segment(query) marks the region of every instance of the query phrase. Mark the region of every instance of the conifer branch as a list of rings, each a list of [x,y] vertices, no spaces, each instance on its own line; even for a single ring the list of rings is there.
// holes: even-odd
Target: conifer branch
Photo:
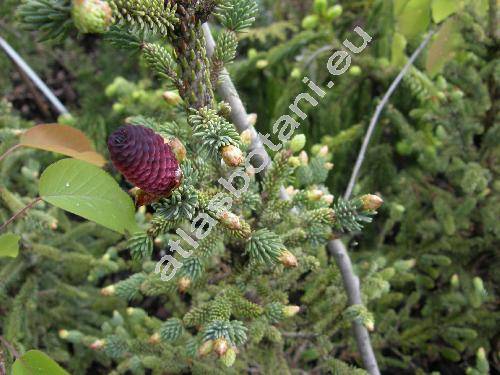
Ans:
[[[231,119],[240,134],[241,133],[249,128],[252,132],[252,143],[249,149],[257,151],[256,156],[251,160],[257,165],[262,165],[264,162],[267,166],[266,170],[270,165],[270,159],[265,148],[256,131],[250,124],[246,110],[230,77],[226,69],[223,69],[221,73],[219,83],[217,88],[221,97],[231,106]],[[215,42],[210,30],[209,26],[206,22],[203,26],[206,42],[207,54],[210,58],[213,54],[215,49]]]

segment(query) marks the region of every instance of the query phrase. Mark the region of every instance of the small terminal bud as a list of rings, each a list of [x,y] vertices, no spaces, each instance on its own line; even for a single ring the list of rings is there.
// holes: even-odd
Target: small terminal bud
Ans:
[[[228,228],[233,230],[237,230],[241,229],[241,222],[239,217],[233,213],[228,211],[224,211],[220,216],[219,221]]]
[[[332,170],[334,166],[334,164],[330,162],[328,162],[324,164],[325,169],[328,170]]]
[[[365,327],[366,327],[368,331],[373,332],[375,327],[373,320],[369,319],[371,320],[366,321],[365,323]]]
[[[317,201],[321,199],[323,197],[324,193],[322,190],[318,189],[313,189],[307,192],[307,198],[311,201]]]
[[[103,348],[105,344],[105,341],[100,339],[98,339],[89,345],[90,349],[95,350],[99,350]]]
[[[458,288],[460,284],[460,282],[458,274],[453,274],[450,281],[453,288]]]
[[[180,163],[184,161],[186,157],[187,152],[185,147],[182,143],[178,138],[175,137],[170,139],[167,143],[171,148],[178,162]]]
[[[365,194],[367,195],[363,195],[360,199],[362,203],[362,207],[364,211],[374,211],[381,207],[383,203],[383,200],[379,196],[371,194]]]
[[[189,287],[190,287],[192,282],[191,279],[190,279],[186,277],[181,277],[178,282],[178,288],[181,293],[185,293]]]
[[[269,62],[267,60],[263,59],[259,60],[258,60],[256,64],[257,69],[263,70],[264,69],[269,65]]]
[[[100,293],[104,296],[113,296],[115,293],[116,289],[114,285],[111,285],[101,289]]]
[[[320,198],[324,201],[329,205],[331,205],[334,201],[334,196],[331,194],[327,194],[325,195],[324,195]]]
[[[219,339],[215,340],[213,347],[214,352],[220,357],[224,355],[227,351],[229,347],[228,348],[228,344],[225,338],[217,338]]]
[[[288,159],[288,165],[289,165],[294,168],[296,168],[300,166],[301,164],[300,158],[295,156],[293,156]]]
[[[159,333],[155,332],[148,340],[148,342],[151,344],[159,344],[160,342],[160,337]]]
[[[283,315],[286,317],[292,317],[298,314],[300,310],[300,307],[295,305],[288,305],[290,306],[285,306],[283,309]]]
[[[324,145],[323,147],[322,145],[318,152],[318,156],[326,157],[328,154],[329,150],[328,146]]]
[[[208,340],[201,345],[198,350],[198,354],[201,356],[205,356],[211,353],[214,347],[214,341],[212,340]]]
[[[253,134],[252,129],[247,129],[240,134],[240,138],[243,144],[247,146],[249,146],[252,144],[253,138]]]
[[[256,113],[252,113],[248,115],[247,119],[250,126],[255,126],[256,122],[257,124],[257,119],[258,117]]]
[[[69,335],[69,332],[67,330],[63,329],[60,329],[58,333],[60,338],[62,339],[66,339]]]
[[[306,151],[305,152],[304,150],[300,152],[299,157],[302,166],[303,165],[307,165],[309,161],[309,158]]]
[[[182,98],[181,97],[177,92],[173,91],[165,91],[162,95],[162,97],[168,104],[173,105],[178,105],[182,102]]]
[[[227,351],[220,358],[222,362],[226,367],[230,367],[233,366],[234,363],[236,358],[236,352],[234,348],[233,347],[229,347]]]
[[[237,147],[232,145],[227,145],[229,146],[222,147],[221,152],[222,157],[224,161],[227,165],[232,167],[236,167],[240,165],[244,162],[244,156],[242,151]]]
[[[303,134],[299,134],[295,136],[294,136],[290,142],[289,145],[291,150],[295,153],[301,151],[304,147],[306,143],[306,136]]]
[[[289,186],[285,189],[286,192],[289,196],[291,198],[297,194],[298,190],[297,190],[292,186],[291,185]]]
[[[282,264],[286,267],[289,268],[293,268],[298,266],[298,262],[297,259],[294,254],[287,250],[284,250],[280,255],[279,259]]]

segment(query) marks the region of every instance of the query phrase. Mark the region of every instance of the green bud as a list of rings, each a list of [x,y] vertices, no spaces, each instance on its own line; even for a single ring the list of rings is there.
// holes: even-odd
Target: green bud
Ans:
[[[460,280],[458,274],[453,274],[450,281],[452,287],[456,289],[457,288],[458,288],[460,284]]]
[[[291,151],[295,153],[300,152],[304,147],[306,143],[306,136],[303,134],[298,134],[293,137],[289,144]]]
[[[462,99],[464,96],[464,95],[463,91],[457,89],[453,91],[450,96],[452,100],[453,100],[457,101]]]
[[[269,64],[269,62],[267,60],[263,59],[257,61],[256,66],[259,70],[260,68],[261,70],[266,68]]]
[[[448,84],[445,78],[441,75],[437,77],[436,82],[436,87],[440,90],[446,90],[448,86]]]
[[[349,70],[349,74],[352,76],[356,77],[361,75],[362,73],[362,69],[358,66],[357,65],[353,65]]]
[[[316,15],[307,15],[302,21],[302,27],[307,30],[311,30],[317,27],[319,23],[319,17]]]
[[[295,67],[292,71],[291,73],[291,77],[295,79],[300,79],[300,78],[302,74],[302,72],[300,68]]]
[[[480,293],[484,293],[485,291],[483,280],[479,277],[474,277],[473,280],[473,285],[476,292]]]
[[[314,12],[321,15],[324,14],[327,8],[327,0],[315,0],[313,6]]]
[[[102,0],[73,0],[71,13],[75,25],[80,32],[85,33],[103,33],[107,31],[112,22],[112,11],[108,3]]]
[[[231,347],[229,347],[226,352],[222,355],[220,359],[223,364],[227,367],[229,367],[233,366],[234,363],[236,358],[236,350]]]
[[[67,113],[60,115],[57,120],[59,124],[73,126],[76,124],[76,120],[70,113]]]
[[[258,54],[257,50],[254,48],[250,48],[247,53],[248,58],[251,59],[255,58]]]
[[[328,21],[332,21],[337,18],[341,16],[343,12],[343,10],[342,6],[337,4],[329,8],[326,13],[326,18]]]

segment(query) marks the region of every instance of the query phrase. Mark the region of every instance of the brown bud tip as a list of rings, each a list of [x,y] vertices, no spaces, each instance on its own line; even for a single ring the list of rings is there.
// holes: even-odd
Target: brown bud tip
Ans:
[[[158,344],[160,341],[160,337],[159,333],[154,333],[148,340],[149,343],[152,344]]]
[[[285,190],[289,197],[291,198],[295,196],[298,192],[298,190],[294,188],[294,187],[290,185],[291,186],[288,186]]]
[[[315,189],[308,191],[307,196],[310,201],[317,201],[321,199],[323,197],[324,193],[322,190],[318,189]]]
[[[328,146],[325,145],[321,147],[318,153],[319,156],[326,157],[328,154],[329,150]]]
[[[62,329],[58,331],[59,337],[62,339],[64,339],[68,337],[69,336],[69,332],[67,330],[63,329]]]
[[[225,212],[222,212],[219,219],[222,224],[228,228],[232,230],[238,230],[242,227],[240,219],[238,216],[228,211],[223,211]]]
[[[190,279],[186,277],[181,277],[178,282],[178,288],[181,293],[183,293],[187,291],[187,290],[191,285],[191,279]]]
[[[174,91],[165,91],[162,95],[163,98],[168,104],[173,105],[179,105],[182,101],[182,99],[178,93]]]
[[[299,159],[301,163],[301,165],[307,165],[309,161],[309,158],[307,152],[303,150],[304,151],[301,151],[299,155]]]
[[[221,150],[221,154],[224,161],[227,165],[232,167],[236,167],[240,165],[244,162],[244,156],[242,151],[237,147],[232,145],[227,145],[229,146],[222,147]]]
[[[227,351],[229,347],[227,342],[226,339],[222,338],[218,338],[220,339],[215,340],[213,347],[214,352],[220,357],[224,355]]]
[[[103,348],[105,344],[105,341],[100,339],[98,339],[89,345],[90,349],[95,350],[99,350]]]
[[[51,222],[50,227],[51,230],[57,230],[58,226],[58,222],[59,221],[55,220]]]
[[[288,305],[290,306],[285,306],[283,309],[283,315],[286,317],[292,317],[299,313],[300,309],[300,307],[295,305]]]
[[[360,199],[362,203],[363,210],[368,211],[374,211],[378,209],[383,203],[383,200],[379,196],[371,194],[365,194],[367,195],[363,195]]]
[[[279,258],[280,262],[286,267],[289,268],[293,268],[298,266],[298,262],[297,259],[294,254],[287,250],[284,250],[281,254]]]
[[[323,196],[322,197],[321,199],[329,205],[331,205],[334,201],[334,196],[331,194],[327,194]]]
[[[116,289],[114,285],[111,285],[101,289],[100,293],[104,296],[112,296],[116,293],[115,292]]]
[[[187,153],[185,146],[182,143],[178,138],[174,137],[167,141],[168,144],[171,148],[179,163],[181,163],[185,160]]]
[[[214,347],[214,341],[212,340],[208,340],[201,345],[198,350],[198,354],[201,356],[205,356],[211,353]]]
[[[365,325],[368,331],[373,332],[375,328],[374,323],[373,321],[369,321],[365,323]]]

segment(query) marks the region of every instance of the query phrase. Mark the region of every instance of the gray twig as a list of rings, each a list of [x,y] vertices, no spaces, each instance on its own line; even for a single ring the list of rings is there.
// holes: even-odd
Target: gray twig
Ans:
[[[401,71],[392,83],[379,104],[377,106],[366,133],[353,170],[351,176],[349,183],[344,195],[345,200],[350,198],[355,185],[362,165],[366,154],[367,149],[375,128],[383,109],[407,72],[417,58],[428,43],[434,32],[430,31],[427,36],[420,45],[414,52]]]
[[[412,55],[391,85],[376,109],[366,133],[348,186],[344,195],[344,199],[349,199],[351,195],[357,179],[366,154],[367,149],[375,128],[383,109],[407,72],[416,59],[428,43],[433,34],[432,30]],[[337,239],[329,242],[327,248],[334,257],[342,275],[344,286],[348,296],[349,305],[362,304],[359,279],[353,271],[352,263],[345,246],[341,240]],[[363,362],[365,368],[370,375],[379,375],[380,373],[367,330],[360,322],[353,322],[353,329],[358,348],[360,352]]]
[[[52,105],[55,109],[60,115],[68,113],[67,109],[59,100],[53,93],[50,89],[40,78],[24,60],[1,36],[0,39],[0,46],[14,63],[38,88]]]

